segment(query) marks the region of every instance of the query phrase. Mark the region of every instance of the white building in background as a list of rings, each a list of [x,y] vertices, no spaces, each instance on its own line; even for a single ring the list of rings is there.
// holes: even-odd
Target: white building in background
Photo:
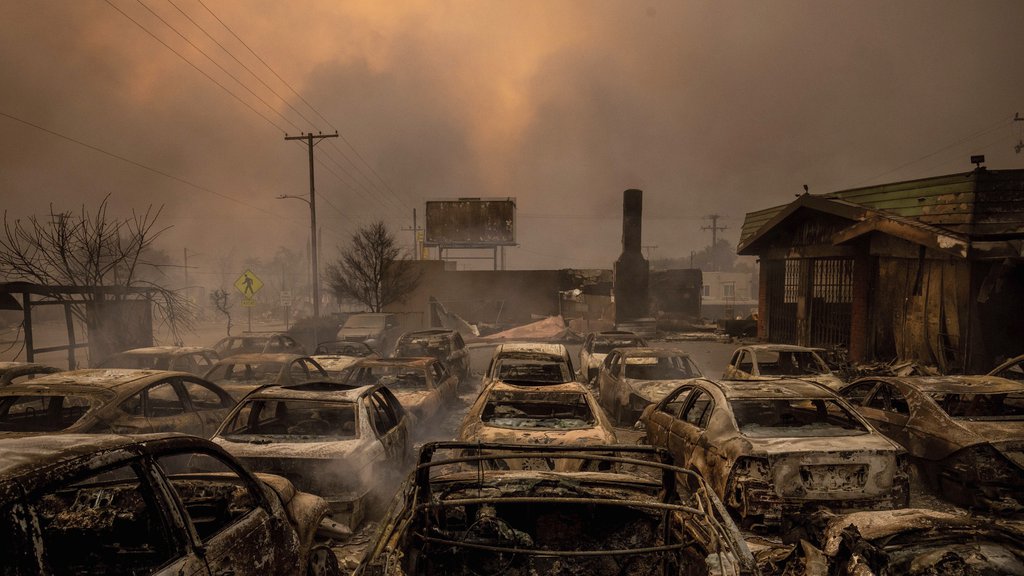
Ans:
[[[746,318],[757,311],[758,303],[757,287],[755,283],[756,275],[751,272],[721,272],[703,271],[703,276],[701,307],[701,315],[708,320]]]

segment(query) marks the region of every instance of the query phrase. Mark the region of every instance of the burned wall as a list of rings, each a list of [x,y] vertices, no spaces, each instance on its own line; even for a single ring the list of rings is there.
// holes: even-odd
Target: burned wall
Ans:
[[[423,271],[420,283],[414,292],[403,302],[387,306],[387,312],[423,312],[424,321],[429,323],[429,298],[433,297],[450,311],[457,314],[470,323],[499,324],[515,325],[528,323],[537,317],[559,315],[559,292],[576,288],[571,272],[567,270],[445,271],[441,261],[421,261],[416,263]]]

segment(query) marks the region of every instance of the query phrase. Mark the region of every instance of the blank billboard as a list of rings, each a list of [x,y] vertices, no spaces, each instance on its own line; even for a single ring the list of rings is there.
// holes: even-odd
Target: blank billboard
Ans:
[[[470,198],[426,201],[425,245],[433,246],[473,246],[484,247],[510,245],[515,245],[515,198],[490,199]]]

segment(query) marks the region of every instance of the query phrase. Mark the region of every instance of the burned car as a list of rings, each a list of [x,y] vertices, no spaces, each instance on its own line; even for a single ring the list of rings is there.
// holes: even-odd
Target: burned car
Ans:
[[[292,337],[284,333],[272,332],[245,332],[240,336],[228,336],[215,343],[213,347],[221,359],[238,354],[271,354],[278,353],[297,354],[301,355],[306,353],[304,347]]]
[[[967,514],[956,514],[921,508],[911,508],[888,511],[865,511],[836,516],[823,511],[811,519],[809,540],[803,540],[785,564],[785,574],[857,574],[980,575],[984,574],[1024,576],[1024,555],[1020,544],[1024,539],[1024,522],[1003,520]],[[824,571],[830,565],[832,570]]]
[[[219,359],[217,352],[211,348],[199,347],[167,346],[155,346],[127,350],[116,354],[99,363],[98,368],[111,368],[169,370],[188,372],[200,376],[206,374]]]
[[[347,341],[332,341],[319,343],[315,354],[310,357],[324,369],[330,378],[342,381],[347,377],[348,369],[360,359],[365,358],[381,358],[380,354],[375,351],[363,342]]]
[[[844,400],[822,385],[799,380],[720,383],[700,378],[683,385],[655,405],[647,407],[641,419],[651,444],[669,449],[678,464],[701,474],[745,527],[786,528],[801,515],[822,506],[841,511],[906,507],[910,493],[905,450],[875,430],[852,410]]]
[[[337,340],[345,340],[363,342],[379,352],[383,356],[390,350],[401,332],[398,316],[394,314],[382,313],[360,313],[350,315],[338,331],[336,336]]]
[[[209,437],[236,402],[231,396],[214,384],[188,373],[150,370],[104,369],[84,369],[56,373],[0,388],[0,435],[32,435],[62,433],[109,433],[130,434],[152,432],[174,431]]]
[[[992,370],[989,375],[1005,378],[1017,381],[1024,381],[1024,353],[1022,355],[1009,359]]]
[[[616,442],[615,432],[590,392],[582,383],[574,382],[544,386],[522,386],[504,382],[497,382],[485,388],[469,409],[459,429],[458,439],[468,442],[485,442],[572,446],[602,444],[612,444]],[[494,467],[513,469],[548,469],[565,471],[567,466],[581,465],[582,461],[574,459],[562,460],[539,459],[539,460],[490,461]]]
[[[490,362],[482,380],[484,386],[499,381],[510,380],[522,383],[553,384],[575,381],[575,374],[570,356],[564,344],[532,343],[503,343],[496,346]]]
[[[314,360],[308,356],[280,353],[282,354],[240,354],[221,359],[206,373],[205,378],[217,384],[238,400],[253,390],[263,385],[284,385],[293,384],[313,379],[328,379],[330,375]]]
[[[418,466],[392,504],[355,575],[409,576],[498,574],[512,576],[588,574],[595,576],[646,575],[756,575],[757,567],[738,530],[716,497],[697,479],[693,480],[700,489],[690,492],[680,490],[675,477],[687,477],[691,472],[669,464],[668,455],[651,447],[629,446],[569,447],[447,442],[424,444]],[[489,456],[465,454],[476,449],[508,459],[570,459],[600,461],[603,472],[556,472],[548,470],[490,470],[484,464]],[[613,470],[626,465],[639,467],[639,473],[621,473]]]
[[[723,374],[722,380],[751,380],[781,378],[796,378],[813,381],[835,390],[839,389],[844,384],[841,379],[833,374],[827,364],[819,354],[820,350],[792,345],[765,344],[739,347],[733,354],[730,361]]]
[[[597,378],[600,404],[617,423],[632,426],[636,421],[647,405],[658,402],[687,379],[701,377],[701,373],[688,354],[678,350],[633,347],[613,350],[606,356]]]
[[[605,331],[587,334],[581,347],[579,355],[579,372],[586,382],[594,382],[605,358],[612,350],[618,348],[647,347],[648,343],[645,339],[630,331]]]
[[[991,376],[944,376],[940,377],[871,377],[859,379],[842,390],[841,395],[881,432],[905,448],[927,482],[947,499],[960,504],[994,510],[1017,511],[1024,509],[1024,383]]]
[[[333,382],[308,382],[303,384],[267,387],[248,395],[227,417],[212,440],[248,465],[252,470],[284,476],[299,489],[324,497],[330,505],[335,519],[355,530],[362,520],[370,493],[386,479],[400,476],[411,453],[407,414],[391,392],[380,385],[353,387]]]
[[[447,329],[429,329],[404,333],[397,341],[393,356],[408,357],[429,356],[437,359],[445,363],[450,371],[457,375],[462,383],[467,381],[470,374],[470,361],[469,352],[459,331]]]
[[[54,575],[221,574],[252,576],[271,574],[329,575],[341,573],[331,550],[316,539],[327,512],[327,504],[318,497],[298,491],[282,477],[253,475],[229,455],[205,439],[173,434],[127,435],[66,435],[0,440],[0,536],[3,542],[3,573],[10,575],[50,574]]]
[[[443,363],[433,358],[422,357],[414,358],[365,359],[358,362],[352,369],[345,381],[346,384],[357,386],[380,384],[386,386],[398,399],[402,406],[412,414],[420,424],[438,418],[457,401],[457,392],[458,378],[449,372]]]
[[[40,375],[50,374],[61,371],[58,368],[37,363],[23,362],[0,362],[0,386],[5,386],[9,384],[30,380]]]

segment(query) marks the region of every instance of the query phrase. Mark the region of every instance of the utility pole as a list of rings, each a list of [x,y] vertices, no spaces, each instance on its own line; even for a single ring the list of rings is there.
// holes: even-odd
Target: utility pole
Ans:
[[[717,245],[717,232],[720,230],[725,230],[728,228],[724,226],[718,226],[717,221],[723,217],[717,214],[713,214],[705,217],[705,219],[710,219],[712,223],[711,226],[701,226],[702,230],[712,230],[712,241],[710,254],[713,269],[717,272],[717,259],[715,253]]]
[[[314,161],[313,149],[315,145],[314,138],[318,143],[321,139],[338,137],[338,133],[330,134],[319,133],[315,135],[312,132],[298,136],[285,136],[285,140],[306,140],[308,150],[310,191],[308,199],[292,196],[279,196],[279,198],[293,197],[307,201],[310,207],[311,234],[312,288],[313,295],[314,339],[318,339],[317,328],[317,323],[320,317],[319,309],[320,303],[317,239],[315,192]]]
[[[407,227],[402,228],[403,231],[412,231],[413,237],[413,250],[415,254],[415,260],[421,260],[421,251],[419,243],[419,233],[422,229],[417,225],[417,212],[415,208],[413,210],[413,224],[411,228]]]

